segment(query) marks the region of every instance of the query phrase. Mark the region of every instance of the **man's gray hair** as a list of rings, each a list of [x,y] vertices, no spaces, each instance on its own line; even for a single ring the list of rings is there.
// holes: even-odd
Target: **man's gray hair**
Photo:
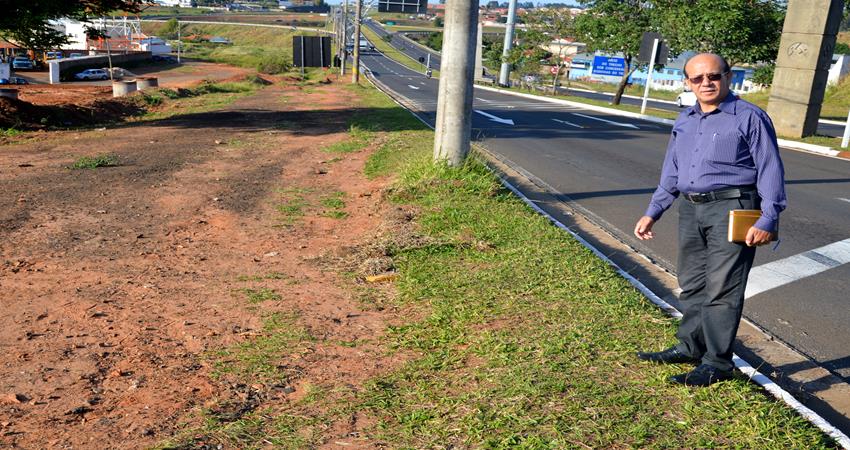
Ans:
[[[685,77],[688,78],[688,75],[686,69],[687,66],[690,61],[697,56],[708,54],[713,55],[720,59],[722,66],[722,72],[727,73],[731,71],[731,68],[725,58],[718,54],[712,53],[701,53],[691,56],[685,63],[682,68]]]

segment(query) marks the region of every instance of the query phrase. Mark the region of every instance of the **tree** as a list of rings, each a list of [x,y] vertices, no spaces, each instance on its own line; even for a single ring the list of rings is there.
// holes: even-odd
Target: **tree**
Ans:
[[[583,7],[587,7],[586,11],[575,18],[575,27],[577,38],[587,43],[589,52],[597,50],[610,54],[619,53],[623,54],[625,66],[623,75],[618,85],[617,91],[612,101],[615,106],[619,104],[628,79],[637,67],[633,62],[639,51],[642,33],[646,31],[653,31],[651,26],[653,10],[651,3],[647,1],[635,0],[579,0]]]
[[[557,68],[557,72],[553,74],[552,85],[553,95],[557,86],[557,81],[561,74],[565,57],[565,50],[568,44],[567,38],[574,34],[573,19],[568,10],[552,8],[545,9],[537,9],[525,15],[526,29],[532,32],[536,32],[538,36],[532,39],[533,44],[557,51],[557,53],[552,53],[548,59],[550,63]]]
[[[50,25],[50,21],[62,18],[69,18],[87,22],[92,18],[102,16],[116,10],[121,10],[129,12],[139,12],[144,4],[148,4],[150,0],[43,0],[36,2],[25,2],[17,0],[0,0],[0,32],[0,37],[9,39],[24,47],[37,51],[42,51],[57,47],[68,42],[68,38],[61,32]]]
[[[658,24],[674,55],[685,51],[710,52],[722,55],[730,64],[766,62],[775,60],[778,49],[785,12],[784,3],[776,0],[655,0]]]
[[[841,42],[837,42],[834,49],[834,54],[841,54],[846,55],[850,54],[850,47],[847,43]]]

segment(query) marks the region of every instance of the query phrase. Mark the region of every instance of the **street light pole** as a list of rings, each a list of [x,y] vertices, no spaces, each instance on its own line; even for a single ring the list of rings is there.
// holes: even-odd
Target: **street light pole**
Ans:
[[[362,0],[356,0],[355,22],[354,20],[355,27],[353,41],[353,52],[352,83],[359,83],[360,50],[361,30],[361,20]]]
[[[347,58],[347,27],[348,5],[348,0],[344,0],[343,5],[342,15],[341,40],[341,49],[340,53],[341,57],[340,76],[343,76],[345,74]]]
[[[441,61],[434,148],[434,161],[443,161],[452,166],[459,166],[463,163],[470,148],[472,118],[474,59],[478,20],[478,0],[449,0],[446,4],[446,18],[444,28],[444,41]]]
[[[510,0],[509,5],[509,9],[506,27],[505,37],[503,47],[503,61],[500,68],[499,85],[504,86],[509,86],[510,82],[509,80],[510,64],[504,60],[509,56],[513,41],[514,30],[515,28],[516,14],[517,0]]]

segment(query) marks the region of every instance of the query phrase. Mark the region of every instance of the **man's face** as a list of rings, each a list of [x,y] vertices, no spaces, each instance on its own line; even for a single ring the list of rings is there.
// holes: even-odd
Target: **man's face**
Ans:
[[[723,73],[723,65],[720,59],[711,55],[698,55],[689,61],[687,65],[686,70],[688,77],[687,82],[691,89],[695,94],[700,104],[707,105],[716,105],[722,102],[728,94],[731,81],[731,73]]]

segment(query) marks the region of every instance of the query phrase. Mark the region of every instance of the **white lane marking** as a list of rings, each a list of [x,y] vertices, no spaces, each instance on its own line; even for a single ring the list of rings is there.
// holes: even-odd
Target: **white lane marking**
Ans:
[[[758,294],[809,276],[814,275],[850,262],[850,239],[845,239],[825,246],[753,268],[750,273],[746,291],[745,298],[749,298]]]
[[[850,199],[846,198],[837,197],[839,198],[835,198],[838,200],[850,203]]]
[[[421,81],[420,80],[420,84],[424,86],[426,85],[426,83]]]
[[[487,100],[482,98],[476,97],[476,99],[483,102],[488,103],[492,102],[491,100]]]
[[[565,124],[575,127],[580,128],[585,128],[584,126],[567,121],[558,119],[551,119],[554,121]]]
[[[617,122],[609,120],[591,116],[578,113],[572,113],[572,114],[583,117],[588,119],[595,120],[615,125],[628,128],[639,129],[638,127],[632,124]]]
[[[419,87],[411,85],[408,85],[409,88],[410,86],[410,88],[415,90],[419,90]]]
[[[514,124],[513,120],[509,119],[503,119],[491,114],[479,110],[475,110],[473,111],[488,118],[492,121],[504,124],[510,125],[514,125]]]

